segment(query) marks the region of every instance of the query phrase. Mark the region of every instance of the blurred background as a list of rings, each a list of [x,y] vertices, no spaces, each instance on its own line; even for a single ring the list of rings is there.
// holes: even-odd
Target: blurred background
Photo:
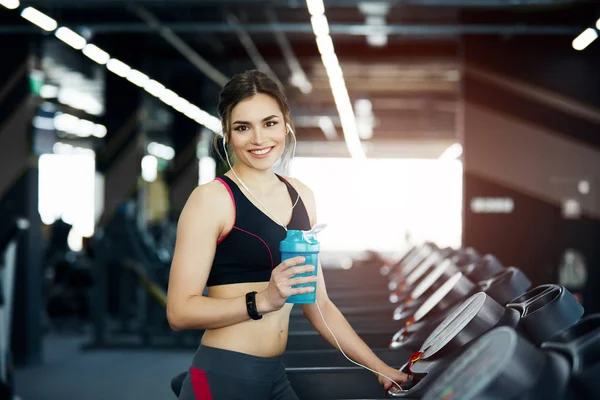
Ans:
[[[192,189],[226,171],[211,143],[220,130],[216,109],[220,88],[234,74],[257,68],[277,78],[288,95],[298,140],[295,159],[288,172],[314,189],[319,221],[330,225],[321,235],[323,267],[348,269],[370,257],[393,259],[411,244],[432,241],[442,247],[472,246],[524,271],[534,283],[561,282],[577,294],[589,312],[600,311],[598,288],[600,255],[600,46],[595,40],[600,29],[600,3],[580,0],[327,0],[323,2],[296,0],[0,0],[0,229],[2,237],[4,304],[11,303],[12,311],[1,320],[4,339],[10,338],[14,385],[22,400],[57,399],[174,398],[168,385],[171,377],[188,366],[199,337],[196,332],[171,332],[165,319],[164,300],[179,213]]]

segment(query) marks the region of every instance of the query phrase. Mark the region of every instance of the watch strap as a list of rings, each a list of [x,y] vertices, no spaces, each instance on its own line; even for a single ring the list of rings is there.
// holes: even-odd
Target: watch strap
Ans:
[[[251,319],[256,320],[262,319],[262,315],[260,315],[257,309],[256,302],[256,291],[254,291],[246,294],[246,304],[247,312]]]

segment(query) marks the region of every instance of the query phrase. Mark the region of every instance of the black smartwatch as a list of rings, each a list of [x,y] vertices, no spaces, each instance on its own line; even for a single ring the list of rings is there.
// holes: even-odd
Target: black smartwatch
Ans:
[[[256,320],[262,319],[262,315],[259,314],[256,305],[256,301],[255,297],[257,292],[253,291],[246,294],[246,302],[247,312],[251,319]]]

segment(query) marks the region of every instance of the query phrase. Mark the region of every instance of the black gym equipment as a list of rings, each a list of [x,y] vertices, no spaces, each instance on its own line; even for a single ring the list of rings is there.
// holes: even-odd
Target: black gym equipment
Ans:
[[[417,284],[434,268],[443,261],[452,257],[457,252],[450,248],[445,248],[440,250],[436,249],[431,252],[428,256],[419,263],[415,263],[408,265],[400,271],[394,275],[394,279],[389,282],[389,289],[401,295],[407,289]],[[400,281],[397,280],[399,273],[402,278]]]
[[[364,341],[371,346],[380,347],[387,346],[397,349],[404,345],[409,349],[418,348],[424,339],[446,315],[452,308],[471,295],[482,290],[491,292],[501,300],[503,305],[508,301],[502,296],[511,295],[510,299],[522,294],[531,286],[529,281],[517,268],[510,268],[478,286],[465,277],[462,272],[457,272],[448,279],[419,306],[409,310],[395,322],[385,318],[385,313],[361,320],[357,317],[351,324]],[[295,350],[328,348],[330,346],[316,330],[310,329],[310,323],[291,319],[288,340],[288,349]],[[307,330],[294,331],[293,327]],[[374,312],[367,307],[365,313]],[[479,263],[483,268],[487,263]],[[356,298],[360,302],[360,295]]]
[[[406,390],[398,391],[390,390],[386,396],[397,398],[420,398],[425,390],[445,368],[451,362],[460,354],[473,339],[497,326],[515,327],[523,335],[533,341],[538,345],[552,335],[573,325],[582,315],[583,309],[571,294],[559,285],[545,285],[531,291],[506,307],[501,306],[485,293],[477,293],[468,299],[441,323],[427,339],[418,354],[411,357],[412,361],[405,364],[401,370],[411,374],[411,380],[402,385]],[[288,368],[288,378],[301,399],[364,399],[382,398],[381,387],[377,388],[373,386],[373,375],[359,367],[350,366],[342,368]],[[540,319],[553,322],[539,325]],[[353,386],[349,387],[344,383],[351,381]]]
[[[391,334],[395,333],[399,324],[395,323],[389,319],[393,306],[388,301],[381,302],[383,295],[379,294],[375,299],[363,296],[363,291],[357,288],[357,290],[346,290],[346,292],[354,294],[354,298],[346,297],[357,305],[352,307],[347,303],[341,304],[335,301],[335,294],[332,294],[332,300],[355,329],[361,330],[370,326],[372,332],[374,328],[387,338]],[[451,275],[450,271],[458,271],[459,267],[452,261],[459,262],[461,266],[471,264],[480,257],[473,249],[461,249],[457,251],[446,249],[435,253],[435,257],[430,257],[428,262],[424,264],[415,272],[419,273],[417,291],[422,287],[421,294],[428,294],[432,292],[433,288],[437,288],[444,279]],[[304,319],[300,309],[294,309],[290,321],[290,330],[298,329],[302,330],[310,328],[310,323]],[[291,347],[296,350],[296,341],[292,340]],[[438,261],[442,261],[437,267],[430,269]],[[443,255],[452,256],[452,259],[443,259]],[[338,272],[339,281],[345,272]],[[354,277],[349,271],[344,275]],[[316,342],[323,343],[321,339],[317,337]],[[378,293],[385,293],[382,287]],[[303,336],[310,335],[303,332]],[[317,336],[317,332],[312,333]],[[358,283],[363,282],[359,279]]]
[[[455,260],[461,256],[459,255],[440,262],[425,275],[417,283],[402,290],[398,289],[390,295],[390,301],[394,303],[400,303],[397,310],[401,311],[402,307],[414,307],[417,303],[420,297],[426,299],[448,279],[457,272],[462,272],[471,282],[478,282],[491,277],[504,269],[504,267],[496,258],[491,255],[487,255],[476,259],[470,258],[468,259],[462,258],[462,262],[458,263]]]
[[[600,315],[596,314],[585,318],[566,330],[556,335],[541,345],[541,349],[534,346],[510,327],[500,327],[492,330],[478,339],[443,372],[436,381],[425,393],[423,400],[462,399],[466,400],[488,398],[531,400],[559,399],[570,400],[591,400],[600,398],[600,384],[598,380],[600,373]]]
[[[391,389],[387,395],[394,398],[408,398],[421,397],[434,380],[463,352],[473,340],[494,328],[502,326],[513,328],[535,345],[539,346],[556,334],[574,325],[583,315],[583,308],[569,291],[560,285],[543,285],[535,288],[503,307],[482,291],[470,297],[442,321],[426,340],[418,351],[412,355],[401,370],[410,375],[411,379],[401,385],[406,390]]]
[[[408,274],[410,274],[413,270],[430,256],[440,250],[434,243],[426,243],[422,246],[414,249],[404,258],[392,267],[388,273],[389,281],[389,290],[395,290]]]
[[[600,313],[586,317],[570,328],[554,336],[541,345],[541,349],[551,351],[559,354],[568,360],[570,367],[570,379],[567,398],[570,400],[573,399],[591,400],[600,398],[600,345]]]
[[[0,235],[0,399],[12,399],[15,393],[14,383],[12,375],[11,336],[14,284],[16,269],[18,240],[21,233],[29,227],[29,221],[21,218],[17,218],[12,220],[10,224],[3,226]]]
[[[158,242],[145,230],[140,228],[131,210],[125,207],[96,235],[94,246],[96,268],[94,268],[94,283],[92,301],[93,341],[87,346],[92,348],[115,347],[165,347],[197,345],[203,331],[172,332],[165,317],[165,295],[167,288],[172,250],[168,248],[169,243],[173,244],[169,234]]]
[[[454,398],[463,400],[500,398],[509,400],[514,399],[526,400],[563,399],[568,379],[568,363],[553,354],[546,353],[535,347],[513,329],[505,326],[494,329],[478,339],[462,354],[446,367],[444,374],[433,383],[422,399],[427,400]]]
[[[493,299],[500,305],[505,306],[512,300],[526,293],[532,284],[523,273],[518,269],[514,267],[510,267],[495,275],[489,279],[479,282],[474,289],[472,294],[479,292],[485,293]],[[438,325],[443,320],[457,307],[462,303],[460,302],[437,315],[412,322],[407,324],[395,334],[390,343],[390,348],[405,348],[411,351],[417,351],[426,339]],[[435,298],[435,294],[431,298]],[[422,311],[419,315],[423,315]]]

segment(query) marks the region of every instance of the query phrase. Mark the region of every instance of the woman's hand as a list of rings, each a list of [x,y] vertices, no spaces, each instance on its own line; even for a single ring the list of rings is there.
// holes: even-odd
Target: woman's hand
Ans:
[[[257,295],[257,301],[258,311],[262,313],[276,311],[282,308],[285,304],[287,298],[293,295],[314,292],[313,286],[297,288],[291,288],[296,285],[318,281],[316,275],[291,278],[295,275],[314,271],[315,266],[310,265],[294,266],[305,262],[305,257],[294,257],[284,261],[272,270],[270,281],[266,290]]]
[[[395,368],[390,367],[386,365],[385,367],[378,369],[378,372],[391,378],[398,384],[400,384],[408,379],[408,375],[402,372]],[[387,378],[377,374],[379,383],[383,385],[383,386],[386,391],[393,387],[398,387],[394,383]]]

